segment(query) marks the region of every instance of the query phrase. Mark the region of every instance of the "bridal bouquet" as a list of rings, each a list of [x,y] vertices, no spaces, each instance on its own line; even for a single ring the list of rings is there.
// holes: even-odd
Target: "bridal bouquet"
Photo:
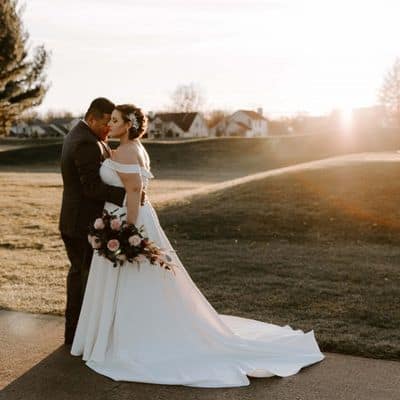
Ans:
[[[102,218],[97,218],[92,226],[89,227],[88,241],[95,250],[102,256],[113,262],[113,267],[122,266],[125,261],[136,262],[139,267],[140,262],[147,260],[152,264],[157,264],[164,269],[174,271],[174,265],[169,255],[146,237],[143,232],[143,225],[139,228],[132,224],[129,224],[124,220],[119,219],[126,214],[119,216],[113,215],[114,211],[110,213],[106,210],[103,210]]]

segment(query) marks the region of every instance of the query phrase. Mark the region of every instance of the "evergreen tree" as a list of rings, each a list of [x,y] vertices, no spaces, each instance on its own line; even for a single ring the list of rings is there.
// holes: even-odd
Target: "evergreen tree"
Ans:
[[[49,60],[49,54],[43,46],[39,46],[35,48],[30,59],[28,57],[28,41],[29,35],[24,29],[21,18],[22,8],[18,8],[18,0],[0,0],[0,134],[6,134],[12,123],[23,111],[35,106],[40,105],[49,87],[45,84],[45,76],[44,72]]]

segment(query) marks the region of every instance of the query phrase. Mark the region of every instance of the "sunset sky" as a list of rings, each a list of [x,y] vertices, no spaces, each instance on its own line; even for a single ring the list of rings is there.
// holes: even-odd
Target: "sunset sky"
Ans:
[[[333,108],[348,108],[375,104],[384,74],[400,53],[400,1],[340,1],[319,1],[305,0],[281,1],[227,0],[27,0],[23,20],[33,46],[43,42],[52,53],[52,61],[47,74],[52,85],[40,110],[69,110],[76,113],[82,113],[94,97],[105,96],[117,103],[133,102],[148,110],[158,110],[169,104],[171,94],[178,84],[194,83],[202,88],[206,103],[205,109],[255,109],[262,106],[266,115],[275,116],[303,111],[315,114],[328,112]]]

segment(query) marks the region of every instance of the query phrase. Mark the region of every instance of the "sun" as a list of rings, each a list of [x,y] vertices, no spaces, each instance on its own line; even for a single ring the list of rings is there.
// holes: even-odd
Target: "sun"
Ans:
[[[351,132],[353,123],[353,109],[349,107],[341,107],[339,110],[339,117],[341,129],[342,132],[347,134]]]

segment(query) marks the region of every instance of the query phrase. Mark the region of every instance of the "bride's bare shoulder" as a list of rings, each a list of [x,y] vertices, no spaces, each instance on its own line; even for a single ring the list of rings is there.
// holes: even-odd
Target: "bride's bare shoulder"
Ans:
[[[112,158],[113,160],[122,164],[138,164],[140,160],[138,150],[136,146],[128,145],[121,145],[113,152],[113,156]]]

